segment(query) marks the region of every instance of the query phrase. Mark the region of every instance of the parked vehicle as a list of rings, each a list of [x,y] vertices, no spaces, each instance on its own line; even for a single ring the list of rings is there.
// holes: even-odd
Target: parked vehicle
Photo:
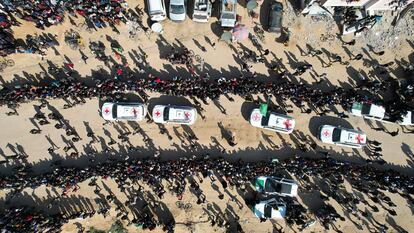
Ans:
[[[211,0],[195,0],[194,3],[193,13],[192,17],[193,21],[198,22],[204,22],[202,23],[208,22],[209,19],[211,15],[212,7],[212,3],[209,1]]]
[[[298,185],[294,180],[282,178],[267,176],[260,176],[256,178],[255,183],[256,190],[264,194],[274,195],[285,196],[293,197],[297,196],[298,190]]]
[[[231,28],[235,26],[237,20],[236,17],[236,12],[237,0],[221,0],[221,6],[220,23],[222,27],[229,27]]]
[[[150,19],[153,21],[161,21],[166,19],[166,10],[164,0],[147,0],[148,11]]]
[[[255,216],[259,218],[270,219],[282,219],[285,217],[286,213],[286,204],[280,201],[279,202],[276,198],[272,198],[268,200],[264,200],[260,202],[253,207],[253,209]]]
[[[282,3],[275,1],[273,1],[270,8],[269,16],[269,20],[268,31],[271,32],[276,33],[277,36],[281,36],[282,32],[282,27],[283,11],[283,7]]]
[[[171,20],[177,22],[184,21],[186,18],[186,7],[185,0],[170,0],[169,11],[169,15]]]

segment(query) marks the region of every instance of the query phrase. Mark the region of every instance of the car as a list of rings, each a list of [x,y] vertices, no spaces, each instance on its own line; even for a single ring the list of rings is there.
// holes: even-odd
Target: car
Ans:
[[[236,26],[237,20],[237,0],[221,0],[220,9],[220,19],[219,17],[220,26],[226,28],[232,28]]]
[[[379,105],[373,104],[374,103],[354,102],[351,108],[351,114],[355,115],[356,116],[361,116],[367,119],[382,120],[383,120],[386,114],[385,113],[386,111],[384,107]]]
[[[282,3],[275,1],[273,1],[270,8],[268,26],[268,31],[271,32],[275,33],[279,36],[281,35],[282,31],[282,27],[283,11],[283,7]]]
[[[297,196],[298,190],[298,185],[294,180],[282,178],[266,176],[260,176],[256,178],[255,182],[255,186],[257,191],[264,194],[273,195],[286,196],[293,197]]]
[[[146,106],[140,103],[116,103],[108,102],[103,104],[101,111],[102,113],[102,117],[106,120],[119,120],[134,121],[138,121],[143,120],[147,113]]]
[[[318,136],[321,141],[325,143],[332,144],[349,147],[356,148],[361,148],[366,145],[367,141],[367,137],[365,133],[351,129],[341,128],[343,127],[338,126],[326,125],[322,125],[319,129],[319,134]]]
[[[279,202],[276,198],[272,198],[270,199],[261,201],[254,206],[253,209],[254,215],[259,218],[270,219],[282,219],[285,217],[286,213],[286,204],[280,201]]]
[[[254,108],[250,115],[250,123],[251,125],[256,127],[274,131],[285,134],[289,134],[292,133],[295,126],[295,121],[292,117],[285,115],[279,114],[272,112],[267,112],[265,116],[262,115],[259,108]]]
[[[414,116],[413,111],[409,111],[404,115],[402,116],[402,120],[397,121],[398,124],[401,125],[406,126],[410,126],[414,125]]]
[[[154,122],[159,123],[168,123],[179,124],[190,125],[194,124],[197,116],[197,111],[195,108],[186,106],[182,106],[162,105],[156,105],[152,111],[152,115]]]
[[[192,19],[196,22],[198,22],[207,23],[211,15],[213,3],[209,0],[194,0],[193,12]]]
[[[164,0],[147,0],[148,12],[151,20],[154,21],[162,21],[166,19],[166,12]]]
[[[183,21],[186,19],[186,7],[185,0],[170,0],[169,15],[171,20],[176,22]]]

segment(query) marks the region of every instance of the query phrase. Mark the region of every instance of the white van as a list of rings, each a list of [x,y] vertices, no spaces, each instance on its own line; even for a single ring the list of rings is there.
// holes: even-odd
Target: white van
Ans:
[[[164,0],[147,0],[148,10],[149,15],[151,20],[154,21],[161,21],[166,19],[166,10]]]

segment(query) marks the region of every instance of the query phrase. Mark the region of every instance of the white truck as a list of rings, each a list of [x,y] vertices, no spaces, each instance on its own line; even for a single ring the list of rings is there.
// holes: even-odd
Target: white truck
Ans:
[[[221,0],[221,8],[220,23],[222,27],[227,27],[231,28],[235,26],[237,20],[236,17],[236,10],[237,0]]]
[[[211,0],[195,0],[194,3],[193,15],[192,17],[193,21],[198,22],[207,23],[211,15],[212,7],[212,2],[209,1]]]

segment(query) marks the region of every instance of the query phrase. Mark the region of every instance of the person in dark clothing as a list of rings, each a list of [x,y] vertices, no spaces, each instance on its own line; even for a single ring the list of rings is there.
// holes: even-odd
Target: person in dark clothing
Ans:
[[[353,58],[350,60],[360,60],[364,57],[363,56],[362,54],[358,54]]]
[[[348,45],[352,46],[355,45],[356,41],[355,39],[350,40],[352,41],[347,42],[343,42],[343,45]]]
[[[81,59],[83,60],[85,64],[87,64],[88,56],[86,56],[86,55],[82,53]]]
[[[390,132],[386,132],[388,133],[393,137],[397,136],[399,133],[399,129],[400,131],[399,127],[396,131]]]

